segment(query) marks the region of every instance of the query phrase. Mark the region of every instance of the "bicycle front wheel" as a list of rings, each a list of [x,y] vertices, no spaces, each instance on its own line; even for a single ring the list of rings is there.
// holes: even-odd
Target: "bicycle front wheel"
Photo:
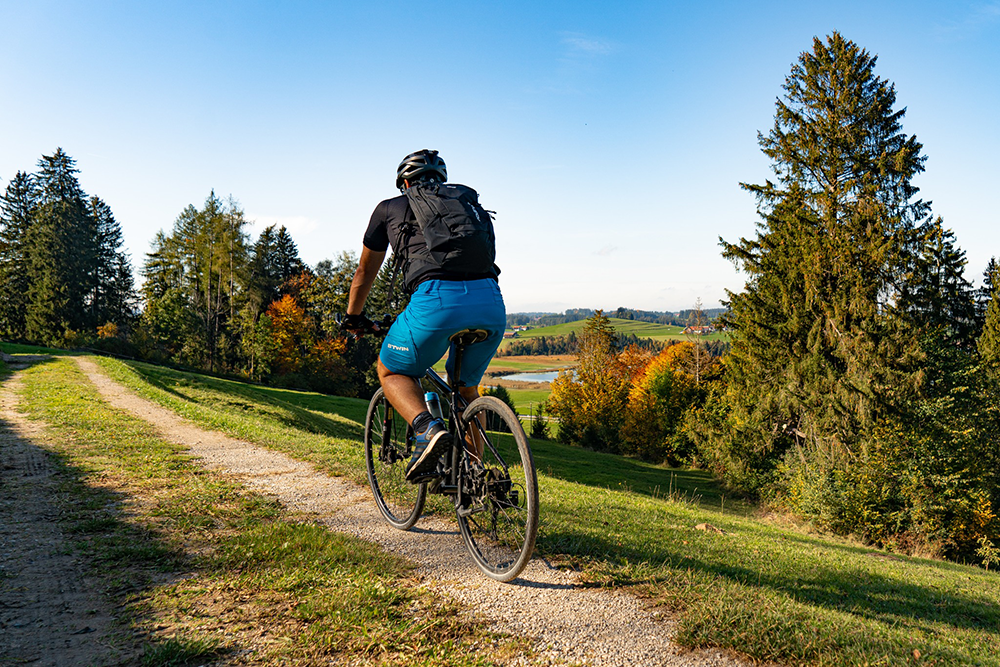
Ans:
[[[483,448],[482,461],[469,460],[462,502],[457,511],[461,534],[476,563],[487,576],[500,581],[511,581],[519,575],[531,558],[537,534],[539,515],[537,478],[529,445],[519,420],[512,410],[497,398],[488,396],[474,399],[465,410],[462,418],[467,438]]]
[[[371,400],[366,416],[365,431],[365,457],[369,482],[377,505],[384,518],[395,528],[407,530],[417,522],[423,509],[427,491],[426,483],[415,485],[405,480],[405,469],[413,450],[413,436],[412,427],[398,415],[384,396],[380,388]]]

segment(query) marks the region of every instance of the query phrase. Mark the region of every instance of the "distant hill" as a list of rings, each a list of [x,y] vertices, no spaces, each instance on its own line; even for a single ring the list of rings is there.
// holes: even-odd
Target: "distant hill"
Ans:
[[[507,314],[507,328],[529,325],[537,328],[579,322],[593,316],[596,311],[585,309],[570,309],[562,313],[528,312]],[[613,311],[605,311],[605,315],[612,318],[630,321],[685,327],[692,323],[691,319],[694,309],[682,310],[675,313],[666,311],[645,311],[621,307]],[[702,309],[703,324],[708,324],[726,312],[723,308]]]
[[[649,322],[610,317],[610,323],[618,333],[625,336],[634,335],[639,338],[648,338],[659,341],[663,341],[673,339],[682,340],[686,339],[682,326]],[[544,336],[560,336],[572,333],[579,335],[582,331],[586,323],[583,319],[545,327],[537,327],[518,332],[518,337],[525,338]],[[722,333],[714,333],[704,337],[705,340],[726,339],[726,335]]]

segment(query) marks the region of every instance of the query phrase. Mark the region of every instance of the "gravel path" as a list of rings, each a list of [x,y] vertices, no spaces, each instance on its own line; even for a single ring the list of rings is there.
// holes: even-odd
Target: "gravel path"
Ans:
[[[118,664],[128,659],[125,651],[114,648],[114,623],[105,598],[98,587],[98,581],[88,575],[86,565],[73,554],[59,524],[59,475],[44,446],[45,434],[40,425],[27,420],[18,412],[16,391],[20,384],[19,374],[14,374],[0,389],[0,551],[0,665],[28,664],[33,666],[102,665]],[[26,361],[39,360],[22,356],[11,361],[12,368],[18,369]]]
[[[108,402],[153,423],[167,439],[186,446],[210,468],[233,474],[249,487],[276,497],[287,508],[311,514],[319,524],[372,541],[415,562],[424,581],[482,618],[488,619],[497,630],[534,639],[545,661],[577,663],[599,666],[661,665],[703,667],[726,667],[744,664],[718,651],[689,651],[672,643],[673,623],[626,593],[583,587],[575,574],[553,568],[536,556],[515,583],[503,584],[486,578],[475,568],[453,523],[435,517],[423,517],[414,529],[405,532],[393,529],[381,519],[368,488],[318,472],[312,466],[279,453],[200,428],[108,379],[91,359],[75,359]]]

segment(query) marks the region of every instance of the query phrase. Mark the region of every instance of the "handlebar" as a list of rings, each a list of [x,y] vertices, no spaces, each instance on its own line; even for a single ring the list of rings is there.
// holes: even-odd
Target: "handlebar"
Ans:
[[[365,320],[361,323],[363,328],[357,331],[351,330],[346,330],[348,334],[355,339],[365,335],[372,335],[378,337],[384,337],[395,320],[391,315],[385,314],[380,321],[373,321],[368,318],[363,316]],[[335,317],[337,324],[343,327],[344,314],[338,313]]]

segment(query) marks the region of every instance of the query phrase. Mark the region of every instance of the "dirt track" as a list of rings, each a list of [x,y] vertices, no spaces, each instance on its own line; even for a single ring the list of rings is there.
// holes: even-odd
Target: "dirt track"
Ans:
[[[574,573],[551,568],[544,559],[536,557],[517,581],[503,585],[483,577],[468,558],[454,523],[425,516],[411,532],[396,531],[381,520],[368,489],[338,478],[333,478],[287,456],[196,427],[168,410],[143,399],[104,376],[92,360],[77,357],[80,366],[110,404],[130,412],[154,424],[166,439],[185,445],[210,468],[232,474],[249,487],[275,497],[293,511],[310,513],[318,523],[374,542],[415,562],[424,582],[459,602],[462,607],[492,623],[497,630],[534,639],[545,661],[609,665],[660,665],[725,666],[742,664],[717,651],[687,651],[672,643],[673,624],[629,594],[583,587]],[[39,610],[40,614],[56,615],[61,604],[54,595],[48,610]],[[8,410],[2,418],[10,423],[24,424],[23,418]],[[28,517],[9,522],[17,530]],[[5,457],[9,446],[3,442]],[[88,627],[99,629],[93,621]]]
[[[126,653],[111,646],[112,617],[96,580],[86,577],[87,567],[68,551],[66,541],[58,522],[59,474],[44,447],[44,429],[26,420],[17,411],[16,391],[20,382],[16,375],[0,388],[0,568],[0,665],[26,664],[34,666],[99,665],[120,664]]]

